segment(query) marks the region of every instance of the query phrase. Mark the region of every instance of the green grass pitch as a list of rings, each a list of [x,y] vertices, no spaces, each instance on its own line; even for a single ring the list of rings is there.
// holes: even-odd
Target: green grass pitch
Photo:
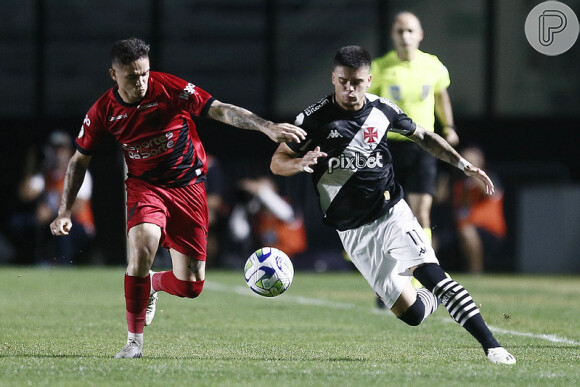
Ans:
[[[190,301],[160,293],[157,315],[151,326],[145,328],[144,359],[112,359],[127,340],[123,292],[123,268],[60,268],[0,267],[0,386],[156,386],[191,385],[202,386],[580,386],[580,278],[557,276],[458,275],[454,277],[469,290],[499,341],[516,356],[518,363],[513,366],[498,366],[487,361],[478,343],[451,319],[442,307],[419,327],[408,327],[386,311],[374,308],[374,296],[360,275],[354,272],[321,274],[297,272],[292,287],[283,295],[270,299],[254,295],[244,283],[242,272],[208,270],[205,290],[199,298]]]

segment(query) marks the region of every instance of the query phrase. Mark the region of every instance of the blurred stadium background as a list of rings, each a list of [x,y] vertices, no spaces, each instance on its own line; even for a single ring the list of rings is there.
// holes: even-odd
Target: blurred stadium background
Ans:
[[[498,173],[505,187],[509,242],[505,257],[508,271],[534,273],[580,273],[580,134],[580,100],[579,43],[562,55],[551,57],[536,52],[527,42],[523,27],[528,12],[541,1],[457,0],[192,0],[5,0],[0,3],[0,14],[4,15],[0,28],[0,120],[3,147],[0,157],[3,184],[0,205],[0,232],[6,232],[6,220],[18,206],[16,191],[28,147],[44,143],[51,130],[63,129],[75,136],[88,108],[112,83],[108,76],[110,45],[116,40],[132,36],[142,37],[152,44],[151,60],[153,69],[172,73],[203,87],[220,100],[244,106],[263,116],[278,121],[292,121],[295,114],[331,91],[330,74],[332,57],[338,48],[351,43],[366,47],[374,58],[390,48],[389,27],[392,14],[409,9],[421,18],[426,35],[421,49],[435,54],[449,67],[452,83],[449,89],[462,142],[482,144],[488,159],[488,168]],[[95,182],[93,199],[97,228],[97,247],[101,263],[118,264],[125,262],[122,154],[111,139],[104,140],[90,167]],[[275,146],[263,136],[205,124],[199,131],[207,151],[221,159],[228,181],[268,171],[269,158]],[[281,181],[282,192],[294,198],[311,217],[307,219],[309,256],[327,260],[326,267],[343,267],[338,239],[332,229],[322,226],[316,202],[305,175]],[[580,1],[563,1],[580,15]]]

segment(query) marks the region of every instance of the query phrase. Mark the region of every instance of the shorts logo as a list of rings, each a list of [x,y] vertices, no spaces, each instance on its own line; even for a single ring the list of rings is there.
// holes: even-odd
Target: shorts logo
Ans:
[[[374,168],[378,167],[380,168],[384,166],[382,160],[383,156],[378,151],[373,155],[366,156],[358,152],[357,152],[352,156],[347,156],[342,154],[338,157],[333,157],[329,159],[328,168],[328,173],[331,174],[336,169],[341,169],[350,170],[354,172],[360,169],[367,168]]]

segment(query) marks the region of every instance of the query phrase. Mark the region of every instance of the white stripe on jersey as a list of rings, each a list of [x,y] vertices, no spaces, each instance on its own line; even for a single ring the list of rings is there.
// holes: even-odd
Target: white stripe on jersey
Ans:
[[[325,214],[333,200],[339,192],[342,187],[354,173],[354,171],[347,169],[337,169],[330,173],[327,170],[317,183],[317,186],[319,193],[321,209]]]
[[[338,158],[351,159],[362,156],[368,159],[386,134],[390,121],[379,109],[372,108],[364,123]],[[329,169],[322,175],[317,184],[320,198],[320,204],[323,212],[325,213],[343,186],[358,169],[354,166],[351,168],[341,168]],[[376,141],[365,141],[365,136],[366,130],[376,129]],[[369,135],[367,132],[367,139]]]

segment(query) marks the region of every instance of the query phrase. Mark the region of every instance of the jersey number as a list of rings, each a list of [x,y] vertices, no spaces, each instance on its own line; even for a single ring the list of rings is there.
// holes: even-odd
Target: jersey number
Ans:
[[[408,231],[406,233],[410,238],[416,246],[423,245],[424,243],[424,242],[420,236],[420,235],[417,230],[413,229],[414,230]]]

